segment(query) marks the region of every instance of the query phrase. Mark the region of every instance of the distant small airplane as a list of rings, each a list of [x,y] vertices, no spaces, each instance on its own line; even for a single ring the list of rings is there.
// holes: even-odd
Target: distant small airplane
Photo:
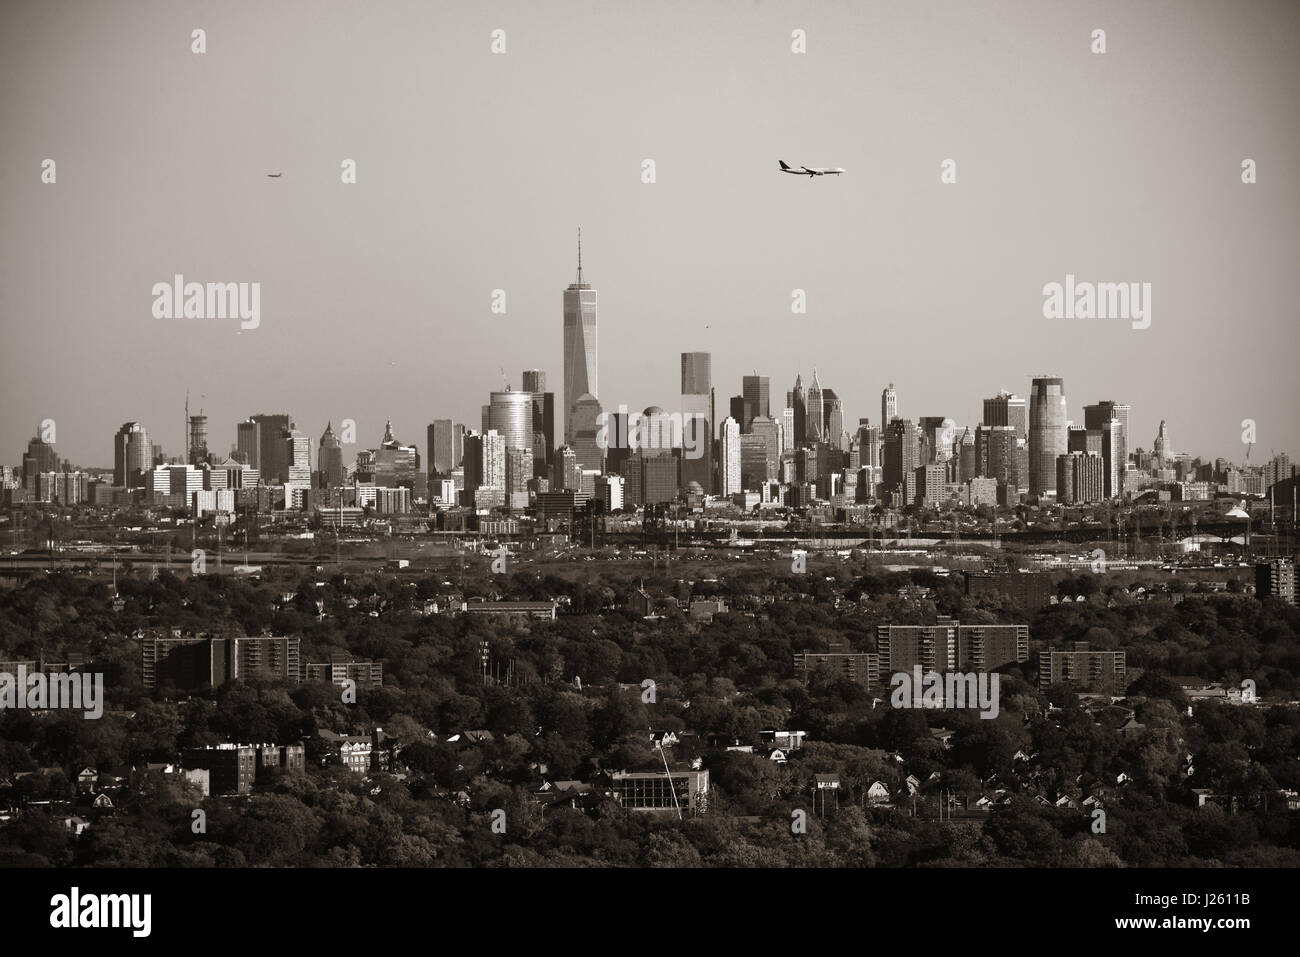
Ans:
[[[811,177],[829,175],[838,175],[842,174],[846,171],[841,168],[812,168],[804,166],[797,168],[793,168],[786,164],[783,160],[778,160],[782,172],[791,174]]]
[[[268,174],[266,175],[270,178],[278,178],[282,176],[282,173],[277,173],[273,174]]]

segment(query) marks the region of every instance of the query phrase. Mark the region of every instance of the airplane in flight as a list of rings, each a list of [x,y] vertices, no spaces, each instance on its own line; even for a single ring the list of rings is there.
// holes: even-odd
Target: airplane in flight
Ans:
[[[276,173],[272,174],[268,174],[266,175],[270,178],[278,178],[282,176],[282,173]]]
[[[797,175],[805,175],[811,178],[815,176],[834,175],[844,174],[845,170],[841,168],[812,168],[804,166],[796,168],[791,167],[782,160],[778,160],[782,172]]]

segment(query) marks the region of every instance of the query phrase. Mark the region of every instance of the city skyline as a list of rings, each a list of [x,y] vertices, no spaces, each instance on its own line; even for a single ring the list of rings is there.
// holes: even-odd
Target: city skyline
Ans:
[[[501,408],[507,404],[513,407],[519,407],[521,411],[513,414],[523,415],[521,404],[524,397],[534,394],[515,387],[512,382],[509,389],[486,389],[487,394],[492,398],[490,403],[479,403],[480,417],[467,416],[463,418],[441,414],[441,406],[435,415],[417,428],[411,428],[411,434],[427,438],[428,430],[436,422],[449,421],[466,430],[482,432],[479,424],[483,408]],[[1094,425],[1091,410],[1104,406],[1117,405],[1126,409],[1126,413],[1131,414],[1131,404],[1113,399],[1100,399],[1088,394],[1081,400],[1072,400],[1073,389],[1065,382],[1065,405],[1064,422],[1068,422],[1072,428],[1096,429],[1102,427],[1100,422]],[[1258,443],[1250,449],[1249,458],[1243,447],[1239,457],[1224,451],[1202,452],[1181,448],[1178,443],[1171,443],[1172,452],[1176,455],[1187,455],[1205,462],[1211,462],[1221,458],[1233,464],[1260,466],[1276,455],[1292,455],[1292,449],[1283,447],[1261,450]],[[209,450],[212,456],[219,461],[240,449],[237,433],[239,425],[252,422],[256,418],[270,417],[268,413],[260,412],[237,419],[232,422],[231,436],[236,436],[228,443],[231,448],[226,448],[218,441],[214,444],[212,437],[220,434],[220,420],[211,415],[204,415],[208,422]],[[185,429],[186,443],[168,444],[164,430],[153,431],[148,422],[132,418],[119,428],[118,432],[130,426],[140,426],[148,434],[150,446],[158,446],[166,457],[180,460],[185,457],[185,449],[175,450],[182,445],[187,445],[191,435],[191,429]],[[51,443],[55,446],[61,461],[74,463],[81,468],[102,469],[109,471],[119,471],[116,461],[118,452],[110,452],[108,462],[84,460],[68,454],[59,441]],[[982,411],[968,420],[959,416],[945,415],[939,417],[953,420],[960,438],[960,430],[968,428],[973,431],[977,425],[984,424],[990,402],[999,395],[996,391],[992,396],[987,396],[971,401],[971,405],[981,405]],[[1127,431],[1128,423],[1126,414],[1126,444],[1125,453],[1141,450],[1147,452],[1155,451],[1161,428],[1167,428],[1167,418],[1160,417],[1157,429],[1148,440],[1143,440],[1141,436]],[[934,417],[917,415],[906,406],[906,398],[899,395],[900,389],[886,387],[891,392],[899,410],[898,418],[918,423],[923,418]],[[359,451],[371,447],[360,424],[356,424],[356,442],[343,443],[346,462],[348,456],[347,446],[352,445]],[[880,423],[869,416],[849,415],[856,410],[851,409],[844,413],[844,419],[846,432],[848,423],[869,419],[872,428],[882,429],[887,423]],[[673,408],[681,405],[684,394],[662,396],[662,403],[651,402],[646,407],[658,406],[662,408]],[[630,403],[615,401],[613,408],[601,401],[601,406],[605,413],[612,414],[621,405],[635,412],[638,408]],[[384,416],[383,433],[394,432],[399,435],[408,434],[402,429],[392,427],[393,416]],[[24,449],[30,440],[41,435],[42,429],[39,421],[19,445]],[[1039,380],[1063,381],[1065,377],[1035,375],[1030,377],[1030,389],[1025,391],[1032,394],[1032,382]],[[1014,390],[1000,389],[997,391],[1016,396],[1027,406],[1028,396],[1020,395]],[[768,381],[771,377],[766,375],[758,376],[753,373],[740,377],[742,391],[745,379],[761,378]],[[339,419],[324,417],[325,424],[318,428],[323,433]],[[779,421],[780,408],[769,406],[770,418]],[[276,418],[285,418],[296,424],[297,418],[294,413],[276,414]],[[718,422],[714,424],[716,434],[718,426],[729,417],[725,411],[718,414]],[[316,434],[314,425],[299,430],[309,437]],[[523,428],[522,420],[508,425],[511,430],[518,431]],[[1066,449],[1062,447],[1051,449],[1052,461],[1057,454],[1063,454]],[[562,442],[557,434],[553,451],[568,443]],[[428,443],[417,442],[409,443],[423,450]],[[1073,410],[1076,404],[1082,414],[1076,415]],[[696,352],[681,355],[710,355]],[[992,425],[1005,424],[1000,421],[986,423]],[[382,437],[372,445],[376,447],[382,442]],[[535,369],[527,369],[524,373],[540,371]],[[1048,490],[1053,487],[1053,481],[1047,483]],[[525,442],[521,447],[530,447],[531,443]],[[1058,423],[1055,428],[1063,428],[1063,423]],[[114,444],[110,440],[107,444],[112,449]],[[497,425],[489,425],[489,428],[497,429]],[[493,411],[494,421],[498,413]],[[430,453],[426,450],[421,458]],[[856,424],[851,432],[856,433]],[[725,386],[714,386],[726,390]],[[796,377],[800,376],[801,372],[796,372]],[[1048,469],[1045,463],[1042,468]]]
[[[502,367],[564,373],[556,293],[572,275],[574,227],[584,225],[584,267],[602,288],[601,405],[670,406],[681,351],[711,351],[718,389],[756,368],[786,389],[790,373],[813,369],[836,386],[848,422],[873,416],[882,386],[894,381],[906,412],[976,422],[982,398],[1003,388],[1027,396],[1029,378],[1045,370],[1066,379],[1076,422],[1084,399],[1113,396],[1132,405],[1134,443],[1146,447],[1165,418],[1182,450],[1242,459],[1241,421],[1257,422],[1256,456],[1300,449],[1300,410],[1290,363],[1296,329],[1286,279],[1300,252],[1295,229],[1300,187],[1283,169],[1300,144],[1294,125],[1278,124],[1296,87],[1291,7],[1265,4],[1246,19],[1227,9],[1160,5],[1098,7],[1112,46],[1104,57],[1089,52],[1091,21],[1057,9],[1025,26],[1010,2],[969,9],[919,6],[892,22],[848,6],[765,8],[735,23],[713,10],[671,4],[671,14],[598,10],[567,26],[521,4],[494,11],[511,40],[505,56],[490,53],[491,22],[468,11],[375,11],[363,34],[383,52],[378,69],[338,71],[339,36],[354,24],[349,5],[276,5],[251,22],[236,9],[203,11],[209,51],[190,53],[191,14],[140,7],[9,5],[0,13],[0,58],[25,85],[46,90],[39,113],[14,94],[1,101],[7,223],[0,254],[5,329],[0,444],[19,449],[40,420],[56,420],[60,446],[91,468],[109,465],[113,431],[134,418],[180,455],[183,395],[208,414],[210,448],[228,448],[230,425],[257,409],[289,409],[312,435],[346,417],[376,436],[384,419],[414,442],[435,417],[470,423]],[[261,325],[152,318],[150,288],[174,276],[262,284]],[[1043,287],[1067,277],[1152,283],[1151,325],[1043,318]],[[776,156],[797,153],[808,164],[840,163],[851,173],[814,184],[778,173]],[[541,102],[562,102],[574,118],[602,117],[594,142],[555,122]],[[153,116],[214,116],[180,136],[157,136]],[[1014,71],[969,40],[987,34],[1018,54]],[[874,64],[861,86],[835,82],[861,62]],[[1208,86],[1199,78],[1205,61],[1224,64],[1223,82]],[[924,48],[899,40],[904,21],[927,36]],[[793,26],[808,32],[808,54],[790,53]],[[340,184],[340,161],[358,162],[356,185]],[[1242,158],[1258,162],[1258,183],[1241,183]],[[40,182],[45,157],[59,162],[57,183]],[[557,62],[555,50],[583,50],[582,65]],[[956,159],[956,183],[940,182],[941,162]],[[1138,152],[1116,130],[1161,145]],[[286,50],[295,56],[291,82],[276,65]],[[806,293],[807,313],[791,313],[792,291]],[[641,182],[644,159],[656,161],[656,182]],[[449,87],[476,90],[469,98],[439,97]],[[504,314],[491,311],[496,289],[508,296]]]

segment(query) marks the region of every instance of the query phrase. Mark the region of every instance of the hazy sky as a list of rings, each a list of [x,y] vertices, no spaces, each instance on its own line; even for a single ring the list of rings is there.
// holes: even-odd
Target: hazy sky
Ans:
[[[373,448],[390,416],[397,436],[424,449],[426,423],[447,416],[476,427],[488,392],[538,366],[562,396],[562,290],[575,276],[575,227],[583,225],[585,275],[599,290],[600,399],[606,407],[677,406],[681,351],[709,350],[721,409],[751,370],[771,376],[773,405],[811,368],[844,399],[846,423],[879,418],[879,391],[892,380],[903,416],[946,415],[974,427],[984,398],[1004,387],[1026,396],[1032,374],[1063,375],[1072,418],[1098,398],[1132,403],[1130,447],[1148,447],[1163,417],[1175,450],[1241,459],[1241,420],[1258,422],[1257,462],[1271,450],[1300,453],[1296,275],[1300,264],[1300,4],[1280,2],[674,2],[6,2],[0,8],[0,460],[16,464],[41,419],[56,420],[58,452],[82,465],[112,465],[112,436],[122,421],[141,420],[169,454],[181,453],[185,389],[210,417],[209,447],[225,453],[247,414],[288,411],[315,442],[328,420],[355,419],[361,445]],[[154,319],[151,286],[178,273],[195,282],[261,282],[261,327],[241,332],[237,320]],[[1151,328],[1116,320],[1045,320],[1042,288],[1072,272],[1080,280],[1152,283]],[[849,171],[813,181],[777,173],[777,160]],[[792,289],[807,291],[807,315],[791,315]],[[1256,160],[1258,184],[1241,184],[1241,161]],[[1106,55],[1090,53],[1092,29],[1106,29]],[[340,183],[344,158],[357,161],[357,184]],[[940,183],[940,163],[956,160],[957,184]],[[791,54],[793,29],[807,31],[807,54]],[[57,161],[57,184],[41,183],[43,159]],[[191,53],[193,29],[206,29],[207,53]],[[490,312],[496,288],[507,292],[507,314]],[[645,158],[656,161],[657,183],[640,182]],[[496,28],[506,31],[506,54],[490,52]]]

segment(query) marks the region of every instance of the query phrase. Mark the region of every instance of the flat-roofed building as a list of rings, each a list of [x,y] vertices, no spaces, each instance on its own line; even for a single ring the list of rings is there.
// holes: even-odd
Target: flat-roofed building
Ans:
[[[1074,642],[1074,649],[1069,651],[1043,651],[1039,653],[1039,685],[1044,688],[1065,681],[1072,682],[1082,690],[1103,693],[1123,693],[1126,685],[1126,652],[1091,650],[1088,642]]]
[[[350,679],[359,687],[377,687],[382,685],[383,667],[382,662],[370,660],[349,660],[342,658],[336,658],[328,662],[303,664],[302,681],[325,681],[341,687]]]
[[[832,639],[828,644],[828,652],[803,652],[794,654],[794,666],[806,682],[813,670],[823,666],[831,668],[838,676],[866,687],[875,689],[880,687],[880,656],[875,653],[853,651],[845,639]]]
[[[464,610],[466,614],[515,617],[534,619],[547,619],[554,620],[556,616],[557,603],[553,601],[473,601],[466,604]]]
[[[1297,605],[1295,566],[1292,560],[1284,558],[1278,558],[1256,565],[1256,596],[1261,599],[1269,596],[1277,598],[1290,605]]]
[[[250,793],[256,777],[257,765],[257,749],[250,745],[220,744],[215,746],[185,749],[182,754],[182,766],[188,769],[203,769],[209,772],[209,787],[212,795],[241,795]]]
[[[940,617],[935,625],[878,625],[877,650],[880,656],[880,668],[886,674],[911,673],[918,664],[925,671],[947,672],[966,671],[995,671],[1008,665],[1028,661],[1028,625],[962,625],[955,619]]]
[[[195,690],[205,687],[217,687],[233,680],[248,679],[277,680],[296,684],[300,681],[299,638],[269,636],[226,638],[146,635],[141,637],[142,685],[151,690],[170,684],[178,690]]]
[[[684,770],[616,771],[611,774],[612,791],[615,800],[624,808],[637,811],[691,814],[699,813],[706,808],[710,774],[707,770],[683,769]]]
[[[1046,606],[1054,592],[1052,577],[1049,572],[1010,572],[1004,573],[985,572],[966,574],[966,594],[973,597],[1002,594],[1026,608]]]

